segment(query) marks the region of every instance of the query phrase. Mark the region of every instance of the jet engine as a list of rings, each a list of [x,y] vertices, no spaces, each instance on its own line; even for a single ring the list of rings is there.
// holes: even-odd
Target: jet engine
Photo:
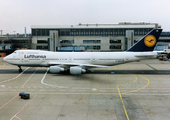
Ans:
[[[85,71],[87,70],[80,68],[82,67],[70,67],[70,74],[78,75],[79,74],[87,72]]]
[[[64,68],[62,68],[58,66],[50,66],[50,72],[53,73],[61,73],[59,72],[64,71]]]

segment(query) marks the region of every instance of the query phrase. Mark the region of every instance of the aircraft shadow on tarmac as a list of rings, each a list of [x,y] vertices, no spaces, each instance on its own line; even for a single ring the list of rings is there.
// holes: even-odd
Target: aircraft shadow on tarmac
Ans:
[[[92,76],[90,76],[94,74],[89,75],[83,74],[78,75],[74,75],[67,73],[69,74],[63,73],[61,74],[50,74],[51,76],[55,78],[56,77],[61,76],[59,77],[64,76],[66,78],[70,77],[68,78],[71,80],[75,80],[77,82],[81,80],[82,81],[91,81],[95,83],[102,84],[110,84],[108,81],[104,80],[102,80],[104,79],[100,77],[102,76],[96,76],[95,78]]]
[[[157,74],[155,75],[160,74],[158,75],[162,74],[162,75],[166,74],[170,74],[170,70],[89,70],[91,71],[83,74],[78,75],[80,76],[86,74]],[[0,70],[0,74],[19,74],[18,70],[14,69],[8,69],[4,70]],[[22,74],[33,74],[34,71],[35,73],[35,69],[30,69],[26,71]],[[35,74],[45,74],[46,70],[45,69],[43,70],[37,70]],[[70,71],[65,71],[67,72],[61,72],[60,75],[72,75],[68,72]],[[49,72],[48,72],[48,74],[53,74]]]

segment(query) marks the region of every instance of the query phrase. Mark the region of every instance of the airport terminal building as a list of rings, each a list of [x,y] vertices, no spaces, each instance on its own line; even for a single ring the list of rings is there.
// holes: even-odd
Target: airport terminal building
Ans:
[[[55,51],[103,51],[101,52],[110,51],[123,51],[128,49],[129,48],[142,37],[154,28],[161,28],[161,26],[156,23],[129,23],[123,22],[125,23],[113,24],[83,24],[79,23],[78,25],[72,25],[68,26],[64,25],[63,26],[53,25],[33,25],[31,26],[32,38],[32,44],[31,48],[34,49],[46,50]]]

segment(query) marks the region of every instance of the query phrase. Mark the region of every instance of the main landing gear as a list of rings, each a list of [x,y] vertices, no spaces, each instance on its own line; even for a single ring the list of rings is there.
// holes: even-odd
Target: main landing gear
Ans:
[[[21,66],[17,66],[19,67],[19,72],[22,72]]]

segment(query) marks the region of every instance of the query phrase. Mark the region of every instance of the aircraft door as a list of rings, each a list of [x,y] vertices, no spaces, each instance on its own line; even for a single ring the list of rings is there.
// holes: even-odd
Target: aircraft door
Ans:
[[[96,60],[93,56],[92,58],[92,63],[95,63],[96,65]]]
[[[72,62],[72,58],[69,58],[69,62],[71,63]]]
[[[124,62],[128,62],[129,60],[129,58],[127,56],[124,60]]]
[[[43,57],[41,61],[44,62],[45,60]]]
[[[23,52],[19,52],[20,61],[23,62],[25,61],[24,54]]]

